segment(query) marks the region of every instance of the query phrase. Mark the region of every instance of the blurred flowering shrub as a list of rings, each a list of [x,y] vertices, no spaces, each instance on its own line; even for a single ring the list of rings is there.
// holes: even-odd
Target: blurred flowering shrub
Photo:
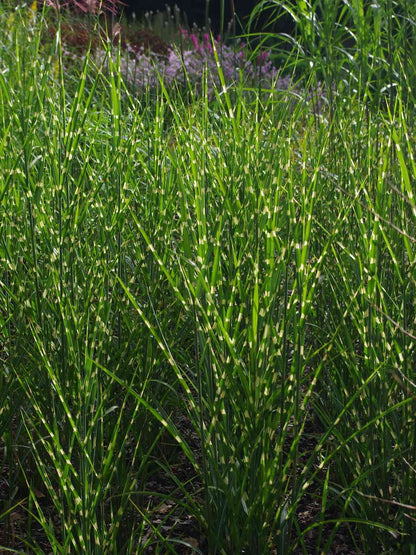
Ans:
[[[90,45],[93,51],[101,48],[103,44],[109,41],[116,46],[120,43],[123,51],[127,50],[132,53],[147,53],[151,52],[160,56],[168,56],[170,49],[170,45],[158,37],[153,31],[146,29],[139,29],[131,30],[126,26],[121,26],[118,22],[112,25],[102,26],[94,30],[85,18],[77,18],[76,23],[64,20],[60,24],[60,33],[67,58],[75,59],[84,56]],[[58,26],[51,21],[44,33],[43,42],[52,41],[56,40],[56,35],[58,31]]]
[[[290,88],[291,81],[289,77],[278,77],[278,72],[271,62],[268,51],[261,53],[254,62],[247,57],[244,43],[240,43],[237,47],[231,47],[223,44],[220,37],[213,40],[205,33],[201,40],[195,34],[181,29],[181,35],[182,39],[180,47],[170,47],[167,53],[159,54],[149,49],[133,47],[129,42],[125,44],[125,54],[122,59],[121,70],[126,80],[137,88],[153,88],[158,86],[162,77],[165,87],[174,84],[184,85],[188,84],[192,86],[193,90],[201,90],[203,73],[206,72],[207,78],[208,93],[211,98],[215,87],[219,87],[221,83],[219,73],[218,64],[220,64],[226,86],[241,82],[248,85],[255,85],[264,88],[272,87],[283,90]],[[97,54],[99,58],[104,58],[104,52],[98,50]]]
[[[54,8],[59,11],[64,8],[71,8],[77,10],[82,13],[86,13],[94,15],[108,14],[115,15],[119,12],[119,7],[127,5],[121,0],[44,0],[45,4],[50,7]]]

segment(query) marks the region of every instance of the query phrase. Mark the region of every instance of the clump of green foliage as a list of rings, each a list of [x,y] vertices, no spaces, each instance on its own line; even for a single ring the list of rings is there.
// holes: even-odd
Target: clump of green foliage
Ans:
[[[67,65],[58,32],[54,43],[41,41],[46,11],[0,8],[3,33],[0,44],[0,366],[0,469],[8,494],[0,502],[0,533],[5,549],[39,553],[180,553],[182,548],[211,553],[329,552],[342,526],[358,552],[374,550],[375,529],[380,553],[415,550],[416,448],[415,444],[416,234],[414,115],[409,103],[414,93],[411,60],[399,78],[380,88],[383,70],[394,72],[404,61],[411,17],[394,19],[394,29],[379,31],[378,58],[363,42],[367,35],[359,25],[374,25],[362,3],[337,4],[332,27],[350,33],[361,49],[352,57],[344,40],[333,38],[334,51],[342,62],[339,88],[336,67],[324,64],[330,44],[327,2],[284,4],[299,24],[296,72],[304,71],[304,89],[297,88],[290,101],[275,91],[226,85],[218,56],[218,85],[209,97],[207,75],[201,75],[200,93],[165,88],[162,77],[158,92],[134,94],[123,79],[120,50],[110,41],[103,41],[107,59],[97,66],[88,48],[78,63]],[[180,535],[175,526],[185,515],[199,527],[200,546]],[[405,41],[389,66],[384,38],[397,34]],[[307,100],[323,79],[329,98],[317,111]],[[400,5],[388,0],[378,6],[382,15]],[[299,52],[312,61],[307,72]],[[161,476],[169,485],[156,489]]]

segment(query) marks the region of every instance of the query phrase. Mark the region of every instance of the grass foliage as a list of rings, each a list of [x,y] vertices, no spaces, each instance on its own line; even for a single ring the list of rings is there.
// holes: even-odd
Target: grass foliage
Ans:
[[[358,551],[379,553],[415,553],[416,430],[415,415],[416,385],[416,232],[414,99],[413,4],[382,0],[368,5],[363,2],[267,2],[258,7],[278,17],[282,5],[297,21],[296,49],[289,53],[288,68],[296,57],[305,88],[291,97],[271,91],[250,91],[225,85],[217,55],[220,85],[208,96],[206,76],[201,75],[201,91],[166,89],[162,79],[158,92],[133,94],[120,73],[120,52],[107,43],[104,65],[98,67],[90,53],[69,66],[58,35],[53,44],[41,41],[45,13],[1,7],[0,80],[0,364],[0,471],[8,493],[0,502],[0,539],[11,553],[185,553],[184,549],[213,554],[328,552],[341,528]],[[199,545],[177,532],[170,518],[175,512],[177,522],[189,518],[200,528]],[[324,81],[327,98],[318,112],[311,103],[318,81]],[[161,477],[170,484],[158,490]]]

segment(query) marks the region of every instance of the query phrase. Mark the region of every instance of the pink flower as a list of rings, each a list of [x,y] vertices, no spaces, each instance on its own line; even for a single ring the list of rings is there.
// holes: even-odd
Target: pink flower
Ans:
[[[200,50],[199,42],[198,39],[194,33],[190,34],[189,39],[191,40],[196,51],[199,52]]]

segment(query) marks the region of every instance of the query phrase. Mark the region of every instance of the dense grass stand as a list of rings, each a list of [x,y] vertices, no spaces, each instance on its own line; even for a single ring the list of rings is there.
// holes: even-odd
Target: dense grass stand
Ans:
[[[170,23],[169,41],[152,29],[126,28],[122,20],[105,21],[103,4],[85,17],[63,7],[0,5],[0,89],[0,549],[13,553],[129,554],[150,553],[268,554],[328,553],[345,545],[345,553],[416,553],[415,343],[416,247],[414,76],[414,4],[390,0],[377,2],[303,1],[261,2],[255,9],[275,19],[288,12],[297,26],[289,44],[271,33],[227,41]],[[82,44],[68,44],[65,28],[85,24]]]

